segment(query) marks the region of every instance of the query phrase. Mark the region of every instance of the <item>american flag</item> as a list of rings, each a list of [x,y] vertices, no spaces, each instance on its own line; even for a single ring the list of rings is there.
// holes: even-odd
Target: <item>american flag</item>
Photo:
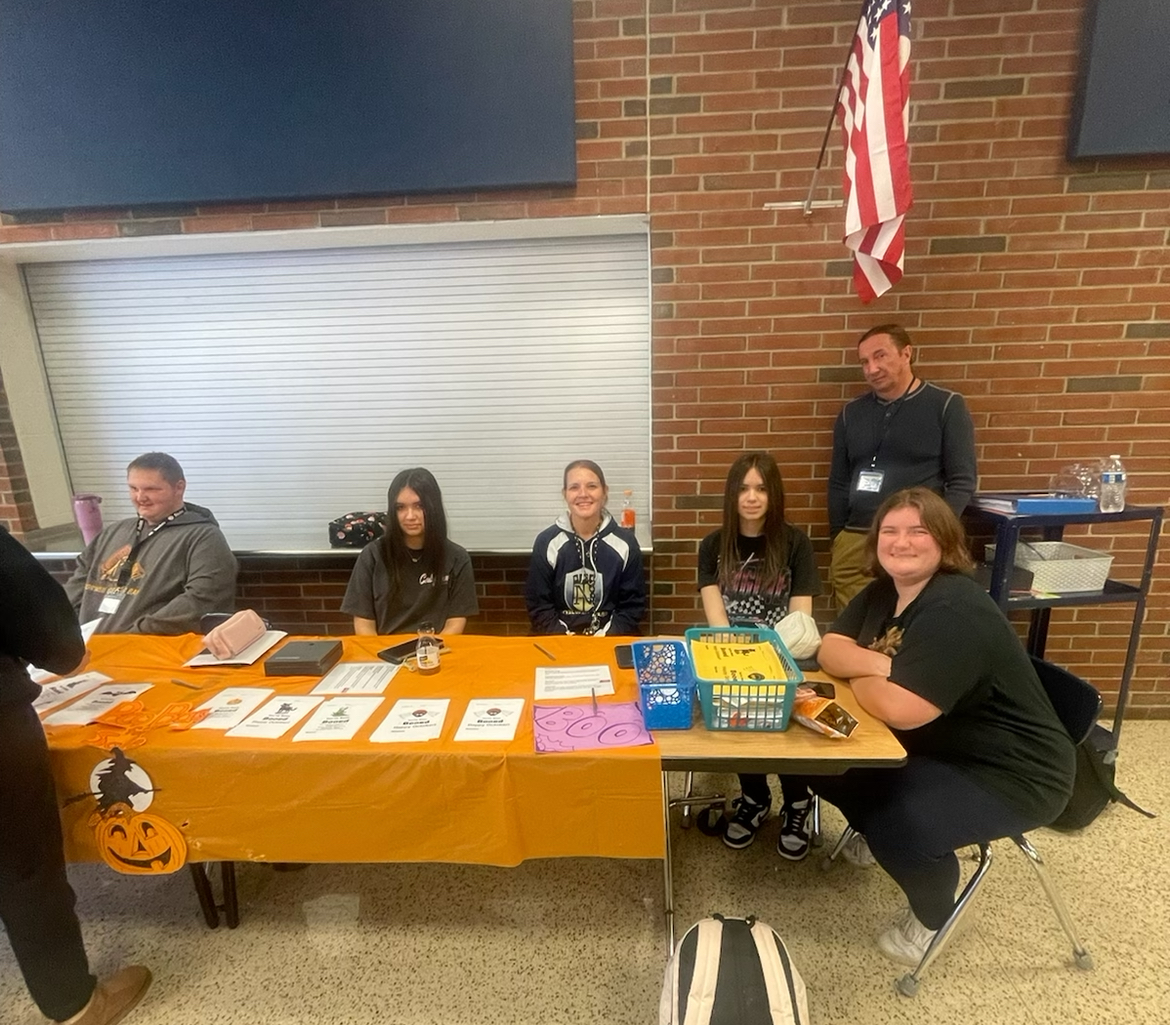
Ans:
[[[860,18],[838,101],[845,147],[844,192],[846,199],[845,244],[855,252],[854,287],[864,303],[881,295],[902,278],[904,259],[904,215],[912,203],[907,146],[911,0],[867,0]]]

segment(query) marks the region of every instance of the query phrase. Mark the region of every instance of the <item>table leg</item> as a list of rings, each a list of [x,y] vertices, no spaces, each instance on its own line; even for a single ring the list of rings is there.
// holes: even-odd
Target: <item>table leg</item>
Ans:
[[[664,905],[668,955],[673,953],[675,945],[672,866],[671,819],[671,802],[669,793],[670,773],[663,770],[662,777],[663,821],[665,842],[663,863],[664,883]]]
[[[190,862],[188,866],[203,915],[208,928],[213,929],[217,928],[219,923],[219,917],[210,882],[202,863]]]
[[[227,925],[231,929],[237,928],[239,924],[239,911],[235,869],[233,861],[223,861],[221,865],[221,878],[223,893],[223,908]]]

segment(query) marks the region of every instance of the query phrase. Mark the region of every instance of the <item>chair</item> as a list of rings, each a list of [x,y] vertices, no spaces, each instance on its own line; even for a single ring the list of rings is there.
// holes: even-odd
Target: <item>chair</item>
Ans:
[[[1032,655],[1033,664],[1058,716],[1075,743],[1080,744],[1087,736],[1100,714],[1102,705],[1100,695],[1091,684],[1060,667]],[[896,980],[897,991],[908,998],[916,995],[922,978],[928,968],[945,948],[986,876],[992,861],[990,841],[978,843],[979,866],[961,893],[951,916],[937,932],[916,968]],[[1073,922],[1042,858],[1026,836],[1009,837],[1027,857],[1066,935],[1072,944],[1074,964],[1085,971],[1094,968],[1092,956],[1079,940]],[[827,870],[856,831],[847,825],[845,830],[822,867]]]

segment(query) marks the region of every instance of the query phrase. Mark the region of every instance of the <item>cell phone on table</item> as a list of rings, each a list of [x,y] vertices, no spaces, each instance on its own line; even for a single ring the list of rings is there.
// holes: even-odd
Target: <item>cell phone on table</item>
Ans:
[[[619,669],[634,669],[635,667],[632,645],[628,644],[615,645],[615,656],[617,665]]]
[[[414,656],[417,651],[417,640],[410,640],[385,648],[377,653],[377,657],[382,660],[397,665],[401,664],[407,659]]]

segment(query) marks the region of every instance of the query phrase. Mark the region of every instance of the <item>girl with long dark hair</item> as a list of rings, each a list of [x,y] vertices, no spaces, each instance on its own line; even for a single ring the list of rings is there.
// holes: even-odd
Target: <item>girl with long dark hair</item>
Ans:
[[[387,526],[382,538],[368,545],[358,557],[340,610],[354,616],[354,633],[385,635],[416,631],[421,624],[431,624],[444,634],[463,633],[468,617],[478,612],[472,568],[467,551],[447,538],[447,522],[439,485],[430,470],[412,467],[397,474],[389,488]]]
[[[740,456],[729,470],[725,485],[722,527],[705,537],[700,545],[698,579],[705,616],[709,626],[748,625],[775,628],[783,621],[816,635],[815,623],[811,619],[813,597],[821,593],[821,581],[807,534],[785,520],[785,498],[781,473],[771,454],[751,451]],[[765,774],[740,774],[741,796],[733,801],[733,812],[722,839],[732,849],[744,849],[753,842],[756,832],[769,815],[773,799]],[[806,792],[801,801],[783,806],[779,853],[787,858],[803,857],[808,848],[806,822],[810,806]],[[812,653],[807,650],[796,650],[797,657]]]

